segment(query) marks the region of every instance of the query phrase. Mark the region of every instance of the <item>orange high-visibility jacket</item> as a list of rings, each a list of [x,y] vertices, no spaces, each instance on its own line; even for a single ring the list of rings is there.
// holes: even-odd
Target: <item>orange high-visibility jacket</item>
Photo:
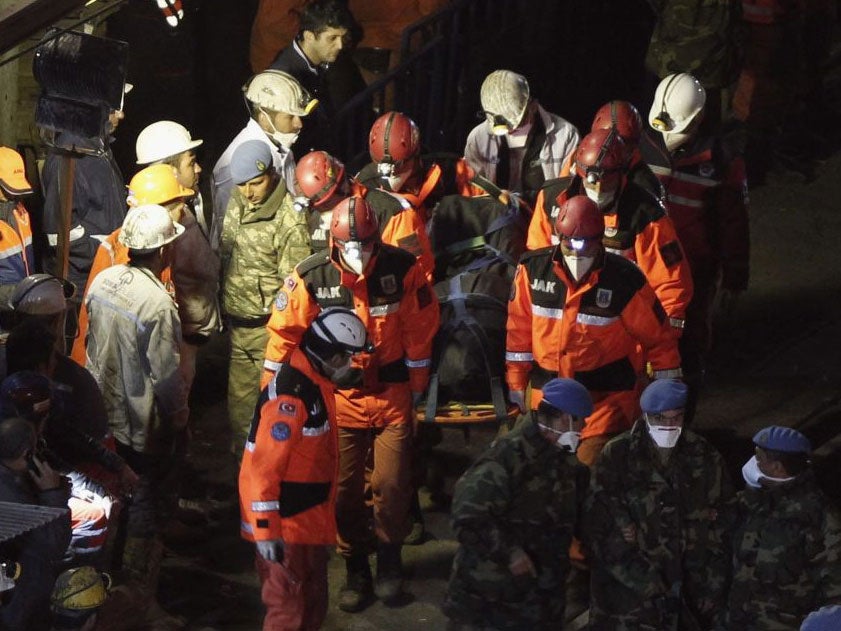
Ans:
[[[335,498],[338,469],[338,452],[332,384],[316,373],[301,351],[296,349],[290,357],[290,361],[281,365],[270,383],[262,391],[258,400],[239,474],[239,490],[241,514],[241,536],[250,541],[281,539],[287,543],[303,545],[332,545],[336,540]]]
[[[23,204],[17,203],[8,214],[0,217],[0,284],[7,285],[13,285],[34,272],[34,259],[30,218]]]
[[[432,342],[439,323],[438,301],[417,259],[403,250],[381,243],[364,274],[358,276],[342,270],[330,257],[330,251],[323,251],[304,260],[286,280],[278,293],[267,328],[269,333],[262,384],[267,384],[279,366],[299,343],[304,332],[322,308],[341,306],[353,309],[364,323],[375,348],[374,353],[354,357],[354,367],[362,369],[362,382],[354,389],[337,391],[338,425],[342,427],[377,427],[408,420],[409,391],[422,392],[426,389],[431,363]]]
[[[541,397],[533,390],[541,388],[546,381],[557,376],[575,378],[594,393],[627,392],[634,407],[644,366],[643,353],[653,367],[656,378],[680,376],[680,361],[676,338],[671,335],[664,310],[641,271],[632,263],[617,255],[606,253],[580,285],[576,286],[566,274],[559,248],[555,246],[524,254],[518,266],[508,310],[506,350],[506,378],[510,389],[524,391],[530,382],[533,388],[532,401],[534,407]],[[605,418],[601,424],[588,421],[584,436],[625,430],[616,418]]]
[[[393,194],[405,199],[416,211],[422,224],[426,224],[429,218],[427,200],[437,189],[441,191],[445,184],[442,180],[443,172],[441,166],[431,162],[423,175],[422,179],[416,187],[406,188]],[[362,185],[370,189],[382,188],[382,179],[378,172],[376,163],[371,162],[367,165],[357,174],[356,179]],[[455,176],[461,176],[464,168],[457,162]],[[434,204],[441,192],[437,192],[430,201]],[[421,171],[428,163],[422,162]],[[455,182],[456,187],[461,187],[461,182]]]
[[[418,258],[425,272],[430,280],[434,269],[434,260],[426,228],[415,209],[405,197],[382,189],[373,188],[369,189],[362,184],[354,181],[352,194],[364,197],[372,207],[377,217],[382,241],[387,244],[404,249]]]
[[[603,242],[608,252],[621,255],[637,264],[654,290],[669,318],[673,334],[679,337],[684,327],[686,310],[694,292],[691,271],[676,231],[661,202],[655,195],[628,179],[622,189],[615,207],[617,211],[605,215],[605,234]],[[535,211],[529,229],[527,249],[541,242],[551,244],[552,229],[561,202],[568,197],[584,193],[580,177],[560,178],[547,182],[538,199],[541,205]]]

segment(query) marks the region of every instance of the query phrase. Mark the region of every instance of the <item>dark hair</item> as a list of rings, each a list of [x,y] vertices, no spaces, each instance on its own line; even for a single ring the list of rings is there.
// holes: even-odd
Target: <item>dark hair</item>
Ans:
[[[348,8],[346,1],[338,0],[315,0],[305,5],[299,14],[299,28],[296,39],[301,40],[305,31],[310,31],[317,36],[329,28],[347,29],[350,33],[356,28],[356,22]]]
[[[48,363],[54,352],[55,335],[38,316],[30,316],[12,329],[6,341],[6,351],[7,373],[9,375],[22,370],[37,370],[42,366]]]
[[[796,453],[786,452],[764,449],[766,454],[769,459],[779,462],[788,474],[793,477],[798,475],[805,471],[809,465],[809,458],[808,454],[802,453]]]
[[[36,436],[34,426],[28,421],[20,417],[15,416],[4,419],[0,422],[0,459],[11,460],[19,458],[28,450],[32,448]]]

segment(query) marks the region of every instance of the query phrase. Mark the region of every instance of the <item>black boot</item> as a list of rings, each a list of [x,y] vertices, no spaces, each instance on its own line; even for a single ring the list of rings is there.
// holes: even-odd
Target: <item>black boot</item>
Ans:
[[[402,577],[401,544],[391,544],[379,543],[377,551],[377,574],[374,590],[377,597],[387,605],[394,603],[402,594]]]
[[[351,613],[359,612],[370,602],[372,595],[372,576],[367,556],[356,554],[346,559],[346,582],[340,592],[338,606],[340,610]]]

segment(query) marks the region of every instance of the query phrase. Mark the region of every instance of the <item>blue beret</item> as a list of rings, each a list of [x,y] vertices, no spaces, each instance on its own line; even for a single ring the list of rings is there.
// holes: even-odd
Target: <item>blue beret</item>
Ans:
[[[593,410],[593,404],[589,393],[583,385],[573,379],[565,378],[556,378],[547,382],[542,389],[542,401],[561,411],[566,412],[574,416],[582,418],[589,416]]]
[[[232,179],[235,184],[242,184],[261,175],[273,166],[272,153],[267,143],[260,140],[248,140],[239,145],[234,151],[231,159],[230,170]]]
[[[659,379],[648,385],[643,392],[640,399],[640,404],[641,408],[644,413],[660,413],[669,410],[674,410],[683,408],[686,403],[688,391],[688,386],[682,381],[671,379]]]
[[[810,614],[807,617],[803,622],[801,627],[801,631],[838,631],[841,627],[841,606],[836,605],[825,606]]]
[[[811,453],[811,444],[808,438],[798,431],[788,427],[780,426],[768,426],[761,430],[754,435],[753,440],[754,444],[764,449],[782,452],[793,453],[802,453],[807,454]]]

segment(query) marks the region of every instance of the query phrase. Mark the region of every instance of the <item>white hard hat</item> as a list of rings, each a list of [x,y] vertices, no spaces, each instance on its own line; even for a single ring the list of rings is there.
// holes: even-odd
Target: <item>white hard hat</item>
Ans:
[[[124,221],[118,238],[120,243],[132,250],[155,250],[173,241],[185,231],[184,226],[172,220],[168,211],[161,206],[152,204],[139,206],[129,209]]]
[[[317,357],[320,361],[326,361],[336,354],[345,353],[373,352],[373,346],[368,339],[366,327],[353,310],[342,307],[333,307],[321,311],[311,324],[304,338],[306,352]]]
[[[664,132],[679,133],[685,130],[705,106],[705,90],[695,77],[687,73],[681,73],[668,75],[658,84],[648,119],[650,126],[657,131]]]
[[[489,114],[503,117],[513,129],[521,123],[529,102],[530,94],[529,84],[524,76],[508,70],[496,70],[488,75],[483,82],[480,91],[480,99],[483,110]]]
[[[17,312],[32,315],[51,315],[60,313],[66,310],[67,306],[66,299],[72,297],[75,292],[75,288],[71,283],[48,274],[34,274],[26,277],[17,283],[10,298],[10,304],[13,310]]]
[[[298,116],[307,116],[317,105],[318,101],[312,98],[308,91],[292,76],[284,72],[276,70],[267,70],[253,76],[243,88],[247,100],[256,105],[273,111]]]
[[[204,142],[200,139],[192,139],[190,132],[183,126],[173,121],[163,120],[149,125],[141,131],[136,140],[136,148],[137,164],[143,165],[153,163],[195,148]]]

